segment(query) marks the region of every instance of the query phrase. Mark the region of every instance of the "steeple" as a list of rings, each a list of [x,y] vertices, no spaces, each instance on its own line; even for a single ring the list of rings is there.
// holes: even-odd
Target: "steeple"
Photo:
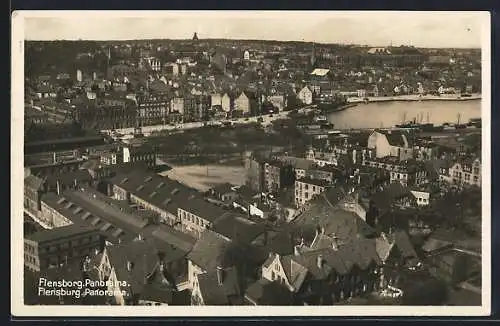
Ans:
[[[196,32],[195,32],[192,39],[194,41],[198,40],[198,37]]]

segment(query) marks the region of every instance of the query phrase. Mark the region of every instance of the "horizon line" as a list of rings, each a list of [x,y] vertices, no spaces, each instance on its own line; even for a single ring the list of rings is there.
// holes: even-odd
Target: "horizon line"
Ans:
[[[378,45],[354,43],[336,43],[334,42],[330,43],[313,41],[299,40],[288,40],[262,39],[218,38],[202,38],[197,40],[193,40],[190,38],[147,38],[127,39],[92,39],[80,38],[72,39],[68,38],[54,39],[25,39],[24,42],[62,42],[66,41],[77,42],[126,42],[149,41],[189,41],[193,42],[214,41],[223,41],[265,42],[288,43],[310,43],[320,45],[335,45],[361,47],[411,47],[419,49],[458,49],[481,50],[483,47],[451,46],[438,47],[426,46],[417,46],[409,44],[400,44]]]

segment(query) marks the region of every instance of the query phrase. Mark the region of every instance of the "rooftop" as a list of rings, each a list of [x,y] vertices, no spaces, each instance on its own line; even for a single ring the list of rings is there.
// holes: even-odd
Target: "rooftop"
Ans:
[[[328,182],[329,181],[319,179],[315,179],[308,177],[304,177],[297,180],[296,179],[296,183],[302,183],[309,184],[317,186],[324,187],[333,186],[332,183]]]
[[[215,269],[218,262],[219,257],[225,250],[229,245],[231,241],[225,237],[215,232],[209,230],[205,230],[202,234],[199,240],[197,241],[192,250],[188,255],[188,259],[206,271]]]
[[[99,228],[89,227],[84,225],[78,224],[72,224],[66,226],[54,228],[52,229],[39,231],[27,236],[26,238],[32,241],[39,242],[48,242],[65,238],[71,238],[75,236],[79,236],[86,233],[99,232]]]
[[[179,203],[179,208],[205,219],[213,223],[217,222],[220,219],[226,214],[228,214],[228,212],[216,205],[204,200],[200,198],[192,198],[191,200],[185,201]]]
[[[111,183],[129,192],[135,196],[159,208],[163,209],[172,214],[177,215],[177,211],[181,204],[192,200],[195,198],[202,198],[202,194],[197,191],[169,178],[160,176],[156,174],[145,171],[137,170],[133,170],[128,173],[121,173],[112,178]]]

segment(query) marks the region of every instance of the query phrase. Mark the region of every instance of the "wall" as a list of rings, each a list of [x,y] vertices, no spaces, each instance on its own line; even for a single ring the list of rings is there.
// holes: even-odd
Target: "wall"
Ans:
[[[189,290],[193,290],[195,286],[195,281],[197,281],[197,275],[205,273],[205,271],[194,263],[192,261],[188,260],[188,286]]]
[[[376,149],[376,158],[380,158],[391,155],[391,147],[388,142],[386,136],[380,133],[375,131],[369,136],[368,141],[368,145],[367,147],[371,149]],[[396,155],[398,154],[394,155],[392,156],[398,156]]]
[[[187,233],[193,234],[196,238],[199,238],[204,230],[211,227],[212,223],[196,215],[184,210],[180,208],[178,210],[178,218],[180,219],[181,223],[182,230]]]
[[[226,94],[222,97],[221,102],[222,109],[226,112],[230,112],[231,110],[231,101],[230,97]]]
[[[267,268],[263,266],[262,269],[262,277],[270,281],[279,281],[286,285],[290,291],[294,291],[293,290],[291,286],[288,282],[287,278],[280,261],[278,255],[275,255],[274,261]]]
[[[430,193],[421,191],[416,191],[412,190],[411,192],[416,199],[418,207],[419,206],[425,206],[429,205],[430,197]]]

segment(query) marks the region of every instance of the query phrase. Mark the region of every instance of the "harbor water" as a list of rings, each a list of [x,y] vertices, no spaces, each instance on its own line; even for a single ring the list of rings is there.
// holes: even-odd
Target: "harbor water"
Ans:
[[[393,127],[394,125],[409,121],[415,118],[417,122],[432,123],[439,125],[445,123],[466,123],[472,118],[481,118],[481,100],[469,100],[465,101],[400,101],[360,104],[342,111],[330,113],[328,117],[330,123],[334,124],[335,128],[343,129],[354,128],[372,128]]]

